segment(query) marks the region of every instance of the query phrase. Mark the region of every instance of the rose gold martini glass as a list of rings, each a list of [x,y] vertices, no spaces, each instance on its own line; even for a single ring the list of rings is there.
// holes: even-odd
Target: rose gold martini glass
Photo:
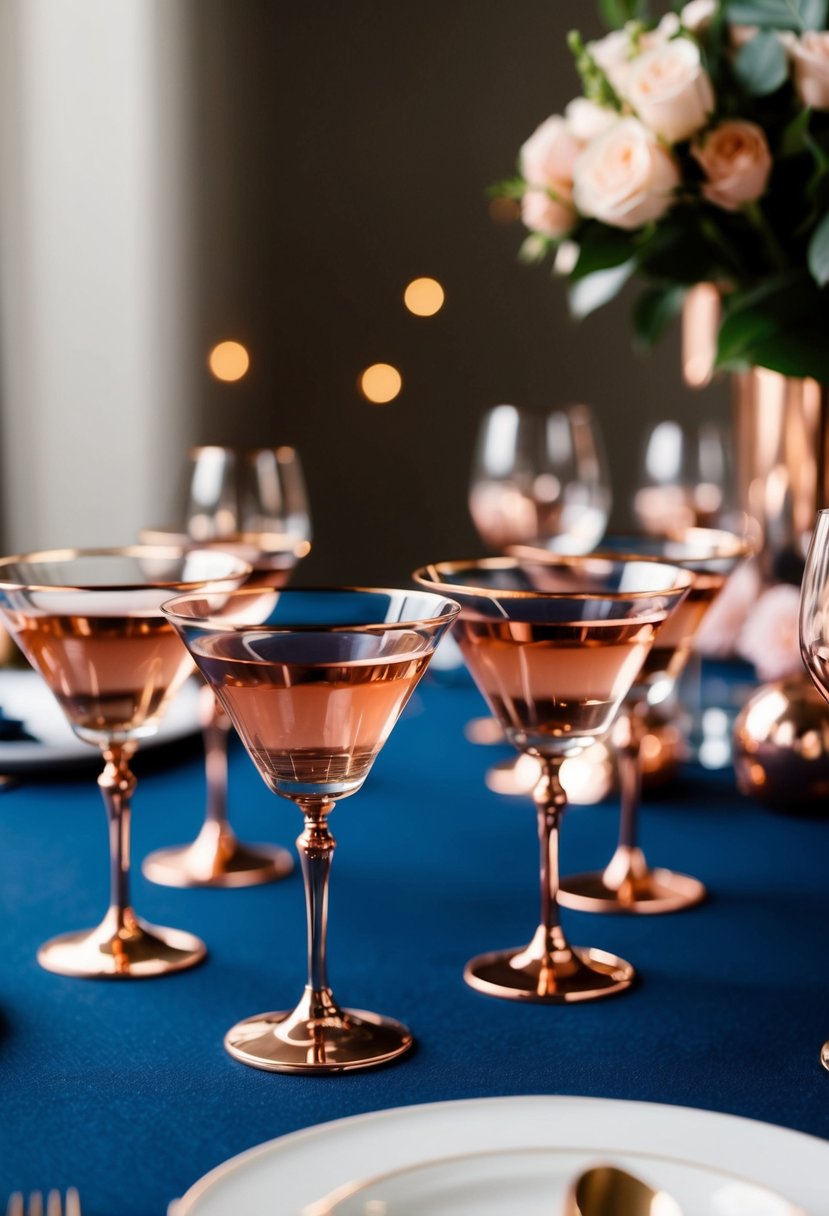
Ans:
[[[196,965],[206,954],[203,942],[188,933],[148,925],[136,916],[129,899],[129,833],[131,798],[137,782],[128,764],[141,740],[154,734],[171,698],[193,669],[191,659],[159,607],[173,593],[204,588],[232,589],[243,581],[251,568],[237,557],[216,551],[187,551],[171,547],[137,546],[120,549],[48,551],[0,560],[0,616],[26,657],[45,679],[78,738],[101,749],[106,765],[98,780],[108,817],[111,861],[111,897],[108,911],[98,928],[65,934],[41,946],[36,957],[45,969],[70,976],[133,978],[154,976]]]
[[[613,732],[618,759],[621,807],[619,840],[615,851],[605,869],[562,878],[559,901],[565,906],[582,911],[657,914],[680,910],[702,901],[707,894],[704,885],[694,877],[662,867],[651,868],[640,845],[638,825],[642,782],[642,742],[648,732],[648,716],[669,700],[692,652],[694,637],[704,617],[731,574],[752,551],[749,541],[724,530],[688,527],[671,536],[608,537],[604,540],[601,552],[611,557],[668,562],[688,571],[693,579],[690,591],[661,630],[627,696]],[[527,545],[512,551],[522,560],[543,560],[543,550]]]
[[[458,599],[462,609],[456,636],[472,676],[514,747],[539,761],[540,775],[534,791],[540,846],[541,914],[537,930],[529,946],[483,954],[467,963],[464,980],[482,993],[517,1000],[572,1002],[604,997],[628,988],[635,975],[630,963],[603,950],[570,946],[558,917],[558,831],[567,800],[559,775],[563,760],[584,750],[607,731],[669,613],[682,601],[692,581],[689,574],[667,564],[586,557],[550,559],[535,565],[506,557],[466,562],[445,562],[422,568],[413,575],[420,584]]]
[[[204,685],[200,702],[200,717],[204,743],[207,796],[204,820],[196,839],[189,844],[167,847],[150,853],[141,864],[145,878],[158,884],[180,888],[201,887],[241,887],[279,880],[293,870],[293,858],[286,849],[270,844],[246,844],[235,835],[228,816],[228,745],[231,722],[210,686]],[[298,561],[310,551],[309,541],[284,533],[240,531],[217,540],[196,543],[188,534],[169,529],[143,529],[139,536],[143,543],[171,543],[183,547],[215,548],[235,554],[252,567],[246,586],[283,587]]]
[[[458,605],[443,596],[416,591],[342,589],[320,590],[275,590],[248,588],[223,596],[193,594],[174,598],[162,607],[221,701],[269,789],[297,804],[306,825],[297,842],[305,881],[309,946],[308,982],[294,1010],[256,1015],[234,1026],[225,1037],[225,1048],[239,1061],[264,1070],[294,1073],[331,1073],[383,1064],[411,1048],[412,1032],[395,1020],[364,1011],[340,1008],[327,980],[326,945],[329,870],[335,844],[326,820],[337,801],[358,791],[438,644],[458,613]]]

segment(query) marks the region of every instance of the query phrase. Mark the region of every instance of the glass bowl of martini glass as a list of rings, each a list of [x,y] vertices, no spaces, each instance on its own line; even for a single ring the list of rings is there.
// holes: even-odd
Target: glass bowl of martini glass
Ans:
[[[751,554],[752,546],[744,537],[719,529],[686,526],[669,535],[607,536],[597,553],[613,558],[671,563],[688,571],[693,580],[688,594],[661,629],[626,697],[612,734],[617,753],[620,793],[620,828],[616,850],[603,870],[564,877],[561,881],[560,903],[581,911],[656,914],[681,910],[705,899],[707,889],[697,878],[662,867],[651,868],[639,843],[639,814],[643,773],[642,744],[648,732],[651,715],[668,705],[693,649],[694,638],[706,614],[734,570]],[[523,545],[512,551],[522,561],[544,561],[544,549]]]
[[[129,831],[131,798],[137,783],[129,763],[141,740],[155,733],[169,701],[192,671],[192,661],[159,606],[174,593],[205,588],[233,590],[249,575],[249,565],[233,555],[215,551],[187,551],[174,547],[134,546],[130,548],[48,551],[0,560],[0,617],[32,666],[43,676],[78,738],[101,750],[106,766],[98,779],[108,816],[111,863],[111,906],[98,928],[65,934],[39,947],[38,962],[48,970],[71,976],[130,978],[154,976],[196,965],[206,954],[203,942],[188,933],[148,925],[135,914],[129,898]]]
[[[293,858],[286,848],[264,843],[249,844],[239,839],[232,828],[228,812],[228,742],[231,723],[220,701],[208,684],[201,690],[200,713],[205,755],[206,803],[202,826],[193,842],[158,849],[143,859],[142,870],[146,878],[158,884],[175,887],[243,887],[281,879],[293,870]],[[141,543],[178,545],[183,548],[211,548],[233,553],[253,567],[245,586],[281,587],[285,585],[297,564],[310,550],[310,542],[297,536],[281,532],[238,531],[216,540],[196,541],[187,533],[172,529],[141,529]]]
[[[507,557],[463,562],[442,562],[422,568],[413,575],[418,584],[457,599],[462,608],[455,635],[474,680],[513,746],[539,761],[539,778],[533,791],[540,844],[541,913],[538,927],[529,946],[487,953],[469,961],[463,975],[468,984],[481,992],[510,999],[559,1003],[589,1000],[624,991],[635,978],[630,963],[603,950],[571,946],[563,933],[558,916],[558,830],[567,799],[559,777],[563,762],[595,742],[609,727],[669,614],[684,598],[692,581],[690,574],[668,564],[587,557],[560,558],[532,564]]]
[[[268,788],[296,804],[304,818],[304,829],[297,842],[305,882],[308,928],[308,982],[294,1010],[256,1015],[237,1024],[225,1035],[225,1048],[239,1061],[264,1070],[294,1073],[330,1073],[369,1067],[387,1062],[411,1048],[412,1033],[398,1021],[370,1012],[339,1007],[327,979],[326,949],[328,878],[335,843],[326,822],[336,802],[358,791],[441,639],[458,614],[458,605],[442,595],[415,591],[349,589],[285,590],[246,587],[229,595],[192,594],[173,598],[163,606],[206,680],[217,694]]]

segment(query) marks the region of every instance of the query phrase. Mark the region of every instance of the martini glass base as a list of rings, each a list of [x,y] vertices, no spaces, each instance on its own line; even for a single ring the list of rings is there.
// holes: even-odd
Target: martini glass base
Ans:
[[[228,833],[206,835],[204,829],[191,845],[176,846],[156,851],[147,856],[142,865],[142,872],[148,880],[160,885],[179,888],[207,887],[212,888],[244,887],[280,880],[292,872],[294,865],[292,857],[287,850],[274,846],[244,844]]]
[[[236,1024],[225,1036],[224,1045],[231,1056],[245,1064],[262,1070],[298,1074],[326,1074],[375,1067],[386,1063],[412,1049],[413,1037],[408,1028],[395,1020],[361,1010],[339,1010],[323,1019],[305,1019],[297,1010],[260,1014]]]
[[[605,873],[600,871],[569,876],[561,880],[558,903],[573,910],[604,913],[647,914],[662,914],[685,909],[703,901],[707,894],[705,886],[693,877],[662,868],[657,868],[626,879],[617,885],[609,885]]]
[[[481,993],[506,999],[547,1003],[567,1003],[597,999],[619,993],[630,987],[635,977],[635,970],[631,964],[613,954],[593,948],[568,947],[563,955],[545,967],[542,960],[529,956],[533,947],[524,947],[513,950],[487,953],[472,959],[465,967],[464,978],[467,984]]]
[[[820,1055],[821,1065],[829,1072],[829,1041],[823,1044]]]
[[[192,967],[203,961],[207,953],[206,947],[200,939],[186,932],[153,926],[134,917],[129,925],[117,930],[108,919],[95,929],[72,932],[47,941],[37,951],[37,960],[44,969],[61,975],[88,978],[151,978]]]

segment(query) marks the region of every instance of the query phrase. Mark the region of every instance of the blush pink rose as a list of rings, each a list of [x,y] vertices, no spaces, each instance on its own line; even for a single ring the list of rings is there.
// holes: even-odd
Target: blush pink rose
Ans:
[[[549,237],[558,238],[569,233],[578,218],[572,203],[573,173],[575,162],[582,148],[563,117],[556,115],[545,120],[521,147],[519,158],[520,170],[529,187],[522,198],[522,219],[526,227]]]
[[[580,144],[585,144],[605,132],[618,118],[618,112],[586,98],[578,97],[569,102],[565,109],[565,119],[571,133]]]
[[[786,584],[780,584],[765,591],[754,606],[738,637],[737,652],[744,658],[753,663],[761,681],[776,680],[803,671],[799,640],[799,616],[800,594],[799,588]]]
[[[737,120],[722,123],[695,141],[691,153],[701,166],[707,179],[702,188],[704,198],[724,209],[734,212],[746,203],[755,201],[765,193],[772,168],[772,156],[763,130],[754,123]]]
[[[829,110],[829,31],[810,31],[803,34],[798,38],[787,40],[787,47],[793,64],[795,87],[803,104],[818,110]]]
[[[714,94],[710,79],[702,64],[699,46],[691,39],[679,37],[646,51],[632,63],[626,85],[626,97],[642,122],[660,137],[671,144],[690,138],[706,124],[715,104]]]
[[[680,181],[679,169],[671,155],[636,118],[621,118],[611,128],[588,145],[577,160],[574,169],[573,201],[579,212],[618,228],[633,229],[662,216],[672,204],[674,192]]]
[[[604,73],[613,88],[620,96],[624,96],[632,58],[634,51],[630,34],[626,29],[612,31],[601,39],[590,42],[586,48],[598,66]]]
[[[521,201],[521,218],[525,226],[532,231],[554,239],[558,239],[568,234],[574,226],[578,217],[575,209],[570,202],[570,186],[566,185],[566,193],[558,193],[555,198],[544,190],[529,189],[524,194]]]

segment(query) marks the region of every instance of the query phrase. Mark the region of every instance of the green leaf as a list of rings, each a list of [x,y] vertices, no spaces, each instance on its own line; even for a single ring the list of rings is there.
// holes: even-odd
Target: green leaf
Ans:
[[[570,314],[577,320],[583,319],[615,298],[636,271],[636,259],[631,259],[624,264],[590,274],[573,283],[569,291],[568,299]]]
[[[599,11],[606,26],[611,29],[618,29],[623,27],[627,21],[637,19],[646,21],[648,7],[647,0],[598,0]]]
[[[655,286],[647,289],[638,297],[633,309],[633,318],[635,337],[638,345],[645,351],[650,351],[663,336],[667,328],[681,311],[686,292],[685,288],[671,284]]]
[[[764,29],[790,29],[800,32],[810,29],[820,29],[825,27],[829,0],[725,0],[726,18],[730,24],[749,25],[756,25]]]
[[[781,138],[780,155],[784,157],[797,155],[807,150],[807,135],[812,112],[811,107],[805,107],[798,112],[785,128]]]
[[[612,268],[627,262],[635,253],[637,246],[636,240],[629,232],[598,223],[589,222],[578,233],[579,257],[571,276],[572,280],[579,280],[600,271]]]
[[[825,286],[829,281],[829,212],[827,212],[817,226],[810,240],[808,250],[808,264],[811,275],[819,286]]]
[[[734,71],[743,86],[749,94],[756,96],[764,96],[774,92],[788,79],[788,64],[785,50],[777,34],[769,30],[760,32],[741,47],[734,61]]]
[[[829,346],[825,336],[829,329],[829,292],[819,289],[804,271],[799,270],[779,275],[752,290],[733,294],[725,299],[725,316],[720,328],[716,366],[723,370],[739,370],[754,366],[762,366],[791,376],[811,376],[829,385]]]

